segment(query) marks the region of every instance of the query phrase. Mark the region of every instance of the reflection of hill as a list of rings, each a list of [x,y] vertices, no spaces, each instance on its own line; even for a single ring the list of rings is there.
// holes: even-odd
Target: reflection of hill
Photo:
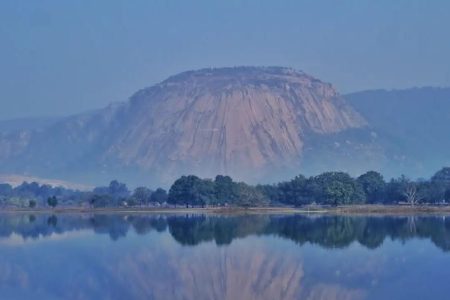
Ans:
[[[205,251],[201,254],[196,253],[196,258],[193,262],[190,257],[182,258],[178,264],[181,280],[188,289],[183,289],[186,294],[181,298],[197,299],[294,299],[298,296],[302,286],[301,281],[303,274],[302,265],[294,255],[290,254],[283,256],[272,253],[273,249],[263,249],[262,245],[253,244],[252,247],[240,245],[230,248],[225,248],[221,251]]]
[[[137,299],[281,299],[362,299],[364,294],[362,290],[348,289],[344,285],[323,283],[314,281],[305,281],[306,275],[304,271],[302,254],[296,251],[287,251],[278,245],[254,239],[249,242],[237,242],[227,247],[218,248],[210,244],[204,244],[197,247],[150,249],[119,259],[112,267],[112,282],[121,282],[125,285],[120,288],[125,289],[130,293],[129,297]]]
[[[365,299],[365,295],[364,291],[360,290],[352,290],[346,289],[338,285],[334,285],[316,284],[313,288],[303,299],[314,300],[331,300],[335,299],[346,300],[350,300]]]
[[[134,257],[126,257],[118,263],[113,273],[117,277],[111,280],[120,282],[125,279],[134,285],[128,289],[134,291],[132,297],[144,299],[294,299],[300,294],[303,273],[301,264],[298,258],[292,253],[284,256],[260,242],[250,245],[243,243],[237,243],[229,247],[214,250],[208,245],[172,252],[167,249],[165,253],[153,253],[149,255],[141,253]],[[165,268],[159,272],[153,273],[154,267],[158,265],[160,260],[165,262]],[[167,281],[173,284],[172,288],[167,289]]]
[[[262,215],[240,216],[217,216],[195,215],[177,216],[155,215],[134,215],[130,216],[120,215],[62,215],[54,216],[42,215],[4,214],[0,220],[0,236],[7,237],[14,233],[19,235],[26,239],[49,236],[53,233],[84,229],[91,230],[99,234],[107,234],[114,240],[125,237],[131,228],[138,234],[145,234],[153,230],[160,232],[164,231],[168,228],[171,235],[177,242],[183,245],[197,245],[203,242],[214,241],[218,245],[228,245],[235,239],[253,235],[273,235],[291,240],[300,245],[307,243],[315,244],[325,248],[344,248],[355,241],[370,249],[378,248],[387,237],[396,240],[403,241],[414,238],[423,238],[430,239],[436,246],[445,251],[450,251],[450,217],[355,217],[331,216],[310,218],[305,216],[276,216]]]

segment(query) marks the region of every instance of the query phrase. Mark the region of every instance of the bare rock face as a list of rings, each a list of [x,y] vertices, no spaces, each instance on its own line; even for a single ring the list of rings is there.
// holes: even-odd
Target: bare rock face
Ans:
[[[136,165],[149,169],[157,167],[174,171],[181,166],[192,173],[226,173],[238,177],[247,170],[253,172],[270,168],[291,167],[299,164],[304,146],[304,136],[312,133],[319,134],[335,133],[347,129],[365,126],[364,119],[343,101],[330,84],[324,83],[306,74],[285,68],[243,68],[210,69],[183,73],[170,78],[158,85],[141,91],[133,96],[127,108],[128,114],[135,117],[127,118],[129,122],[105,154],[105,158],[117,159],[127,165]]]
[[[61,171],[69,161],[73,166],[88,163],[94,168],[107,170],[134,169],[170,180],[182,174],[191,173],[203,176],[212,176],[220,173],[246,180],[260,178],[276,170],[295,169],[298,174],[307,136],[314,135],[326,135],[366,126],[365,120],[344,101],[330,84],[322,82],[302,72],[280,67],[240,67],[234,68],[207,69],[187,72],[171,77],[159,84],[142,90],[133,95],[129,102],[86,115],[70,117],[40,132],[20,143],[20,150],[24,157],[31,157],[35,160],[36,155],[40,155],[39,160],[48,167],[57,166]],[[49,155],[48,144],[55,146]]]

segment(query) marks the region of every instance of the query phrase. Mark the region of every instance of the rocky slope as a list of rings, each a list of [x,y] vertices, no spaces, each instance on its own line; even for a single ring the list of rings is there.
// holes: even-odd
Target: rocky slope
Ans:
[[[168,182],[180,174],[189,173],[210,176],[220,173],[229,174],[239,179],[251,180],[272,179],[300,172],[303,156],[310,140],[360,129],[365,132],[367,122],[336,91],[332,86],[301,72],[286,68],[272,67],[240,67],[236,68],[207,69],[182,73],[136,93],[125,103],[113,105],[104,109],[86,114],[68,117],[40,130],[26,130],[0,135],[0,172],[28,173],[36,175],[69,178],[83,178],[87,180],[105,179],[115,177],[128,179],[131,173],[137,178],[149,180],[156,178]]]

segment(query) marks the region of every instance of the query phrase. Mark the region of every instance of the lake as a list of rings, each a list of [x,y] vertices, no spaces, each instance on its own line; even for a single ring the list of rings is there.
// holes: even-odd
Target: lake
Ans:
[[[0,299],[450,299],[450,217],[440,216],[371,217],[280,215],[239,215],[233,216],[133,214],[14,214],[2,213],[0,217]]]

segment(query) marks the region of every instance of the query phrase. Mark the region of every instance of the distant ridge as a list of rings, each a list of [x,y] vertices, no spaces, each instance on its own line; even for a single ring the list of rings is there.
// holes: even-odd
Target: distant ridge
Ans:
[[[383,138],[380,142],[388,155],[388,164],[384,167],[384,171],[389,174],[408,174],[412,176],[429,176],[442,166],[450,166],[450,112],[450,88],[436,87],[423,87],[398,90],[371,90],[354,93],[344,96],[354,108],[363,115],[373,129]]]

